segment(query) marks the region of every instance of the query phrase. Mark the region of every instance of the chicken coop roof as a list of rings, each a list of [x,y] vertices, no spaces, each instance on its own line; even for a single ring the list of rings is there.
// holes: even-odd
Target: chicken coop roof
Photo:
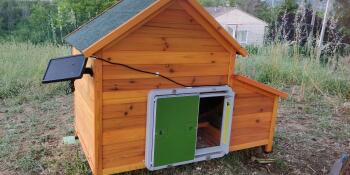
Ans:
[[[82,26],[66,37],[64,40],[79,50],[82,51],[86,49],[91,45],[98,41],[118,27],[152,4],[156,0],[121,0],[120,2],[110,8],[103,13],[87,23]]]

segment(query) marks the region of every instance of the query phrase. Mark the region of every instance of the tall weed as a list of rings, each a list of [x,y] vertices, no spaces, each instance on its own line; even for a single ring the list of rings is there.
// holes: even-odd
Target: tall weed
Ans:
[[[20,96],[24,98],[38,98],[45,97],[46,95],[62,93],[65,88],[65,83],[60,83],[51,85],[47,85],[43,86],[41,83],[42,78],[44,73],[49,59],[58,56],[69,55],[69,51],[68,47],[64,46],[56,46],[52,44],[35,45],[28,43],[3,42],[0,45],[0,99],[11,98]]]
[[[324,65],[312,58],[291,52],[293,46],[286,44],[278,43],[276,44],[259,48],[256,54],[252,55],[248,58],[238,59],[237,68],[238,73],[247,75],[261,82],[273,85],[281,88],[286,87],[290,87],[295,85],[304,87],[306,92],[324,95],[336,95],[347,98],[350,98],[350,73],[343,64],[338,64],[336,69],[332,66]]]

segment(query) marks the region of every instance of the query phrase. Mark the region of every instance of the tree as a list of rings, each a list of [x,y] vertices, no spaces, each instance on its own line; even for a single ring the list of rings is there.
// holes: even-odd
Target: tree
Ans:
[[[338,16],[340,27],[341,25],[341,30],[342,30],[346,38],[344,38],[344,42],[350,44],[350,8],[348,8],[350,5],[350,1],[348,0],[336,0],[338,1],[333,1],[335,2],[334,6],[334,10],[336,13],[337,18]]]
[[[30,15],[19,23],[17,26],[16,31],[14,36],[18,39],[23,41],[30,41],[34,43],[38,43],[50,41],[56,43],[64,43],[63,38],[79,26],[86,22],[91,18],[96,16],[112,5],[117,1],[113,0],[83,0],[79,1],[73,0],[56,0],[58,1],[48,2],[39,1],[35,2],[30,11]]]
[[[269,23],[270,23],[274,22],[277,18],[276,9],[271,7],[269,7],[269,5],[265,2],[260,2],[260,3],[257,7],[256,12],[256,16],[261,19]]]
[[[8,0],[3,0],[1,1],[0,2],[0,30],[2,34],[3,35],[7,35],[12,32],[15,28],[17,23],[21,20],[21,10],[19,7],[17,2],[16,1]]]
[[[56,40],[56,35],[55,28],[53,24],[54,7],[49,4],[45,4],[38,2],[32,7],[30,16],[18,24],[15,34],[16,38],[23,41],[30,41],[34,43],[39,43],[48,41],[55,42]]]
[[[244,11],[255,16],[257,15],[257,11],[259,10],[256,10],[260,7],[262,2],[259,0],[240,0],[237,2],[237,6]]]
[[[71,14],[70,18],[76,19],[75,20],[75,27],[79,26],[84,23],[86,22],[93,17],[94,17],[101,13],[109,7],[116,3],[116,0],[93,0],[95,1],[87,0],[83,0],[79,1],[75,0],[56,0],[58,7],[62,13],[63,14]]]
[[[210,7],[226,6],[230,6],[232,7],[236,6],[237,2],[236,0],[201,0],[199,1],[203,6]]]

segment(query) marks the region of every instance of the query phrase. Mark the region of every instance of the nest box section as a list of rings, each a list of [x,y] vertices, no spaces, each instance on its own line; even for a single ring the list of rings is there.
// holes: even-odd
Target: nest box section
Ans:
[[[66,41],[72,46],[72,56],[51,60],[44,76],[43,83],[73,80],[75,89],[74,96],[75,130],[92,171],[96,175],[117,173],[146,168],[151,171],[221,157],[232,151],[264,146],[267,152],[272,151],[272,147],[279,97],[287,98],[287,94],[240,75],[234,75],[236,55],[247,56],[247,51],[218,24],[196,0],[121,0],[121,1],[81,27],[66,37]]]

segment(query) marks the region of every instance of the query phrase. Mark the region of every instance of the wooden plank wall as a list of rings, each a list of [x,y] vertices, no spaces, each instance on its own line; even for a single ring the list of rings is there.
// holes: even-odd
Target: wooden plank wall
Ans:
[[[126,64],[143,70],[160,73],[186,85],[225,85],[228,81],[228,71],[231,56],[220,43],[219,43],[180,6],[179,4],[175,3],[118,43],[113,43],[103,50],[103,58],[110,58],[110,61]],[[146,120],[146,110],[148,92],[152,89],[181,87],[168,81],[153,75],[141,73],[119,66],[111,65],[105,62],[103,65],[103,137],[102,141],[103,147],[103,173],[118,172],[144,167]]]
[[[270,133],[275,131],[270,131],[271,127],[275,100],[276,96],[268,93],[256,87],[240,82],[234,79],[231,85],[236,94],[235,98],[235,102],[233,118],[232,122],[231,143],[230,151],[232,151],[244,149],[264,145],[268,145],[270,141]]]
[[[75,81],[74,103],[75,119],[75,129],[76,133],[79,138],[81,144],[90,166],[93,172],[97,171],[95,146],[96,142],[95,137],[95,129],[94,125],[95,121],[95,92],[94,79],[88,75],[84,75],[82,79]],[[73,48],[72,53],[73,55],[80,54],[80,52]],[[90,59],[87,65],[89,67],[94,64]]]

